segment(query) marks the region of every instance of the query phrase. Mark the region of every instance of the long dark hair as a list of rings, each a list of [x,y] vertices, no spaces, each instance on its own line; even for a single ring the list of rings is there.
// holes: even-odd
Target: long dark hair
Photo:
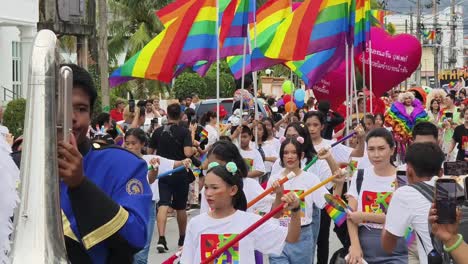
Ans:
[[[313,145],[311,140],[310,135],[305,125],[301,122],[293,122],[288,125],[285,131],[285,137],[287,132],[290,127],[293,127],[304,140],[303,148],[304,150],[304,156],[306,159],[308,164],[317,153]]]
[[[242,177],[238,174],[239,171],[233,174],[228,171],[224,166],[221,165],[213,167],[206,173],[212,173],[216,175],[221,178],[224,182],[230,186],[237,186],[238,190],[234,196],[232,202],[233,207],[237,210],[246,211],[247,207],[247,200],[245,194],[243,190],[243,182]]]
[[[433,102],[437,102],[438,103],[438,107],[437,111],[440,111],[440,107],[441,108],[439,103],[436,99],[432,99],[430,103],[429,108],[430,112],[434,111],[433,110],[432,106]]]
[[[267,142],[268,136],[268,132],[266,126],[263,122],[259,122],[258,125],[261,125],[263,129],[263,134],[260,140],[263,142],[261,143],[265,143],[266,140]],[[257,136],[255,133],[255,137]],[[253,141],[255,141],[254,138]]]
[[[211,155],[215,155],[218,160],[221,160],[227,163],[231,161],[235,163],[238,169],[238,173],[241,178],[245,178],[248,174],[248,170],[247,166],[238,149],[233,143],[225,140],[220,140],[211,145],[210,149],[208,150],[207,157]]]
[[[297,139],[293,138],[286,138],[282,143],[280,149],[279,158],[280,156],[280,164],[283,168],[284,167],[284,163],[283,159],[284,153],[284,148],[287,146],[285,145],[291,144],[296,148],[296,152],[299,160],[301,159],[302,153],[304,153],[305,147],[304,149],[304,145],[298,142]],[[299,167],[301,166],[301,162],[299,162]]]
[[[216,117],[216,113],[212,111],[207,111],[200,119],[200,125],[205,126],[207,122],[208,123],[209,123],[212,117]]]

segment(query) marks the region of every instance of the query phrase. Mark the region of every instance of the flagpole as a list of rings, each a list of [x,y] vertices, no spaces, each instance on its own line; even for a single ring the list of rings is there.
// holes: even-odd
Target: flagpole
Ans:
[[[365,64],[366,58],[366,50],[365,52],[366,46],[366,42],[364,42],[364,51],[362,51],[362,87],[362,91],[364,95],[364,101],[363,118],[367,112],[367,97],[365,92],[364,89],[366,86],[365,82],[366,70],[366,62]]]
[[[345,40],[345,67],[346,75],[345,73],[346,83],[346,99],[345,103],[346,107],[346,121],[345,126],[346,124],[345,131],[348,132],[347,130],[350,124],[350,112],[349,105],[350,107],[349,94],[350,94],[349,89],[350,88],[349,81],[349,52],[348,47],[347,40]],[[348,140],[346,144],[349,146],[349,142]]]
[[[220,82],[219,78],[220,76],[220,37],[219,30],[216,30],[217,41],[216,60],[216,88],[217,108],[217,124],[218,138],[219,140],[220,132]],[[219,4],[219,0],[216,0],[216,4],[217,24],[218,29],[220,25]]]
[[[253,83],[254,91],[254,106],[255,120],[259,120],[258,109],[258,88],[257,71],[253,71],[252,74]],[[253,16],[254,34],[253,38],[254,42],[254,50],[256,47],[257,49],[257,38],[256,17],[256,1],[250,0],[252,1],[248,3],[253,5]],[[258,145],[257,130],[259,128],[255,127],[255,143],[257,147]],[[247,38],[248,40],[249,32],[249,27],[247,27]],[[251,49],[251,54],[253,50],[253,49]],[[252,64],[252,59],[251,62]]]
[[[369,39],[369,80],[370,98],[370,109],[373,114],[373,93],[372,76],[372,47],[371,43],[372,43],[371,39]]]
[[[244,105],[243,107],[244,102],[243,97],[245,85],[245,76],[246,58],[247,39],[247,38],[244,39],[243,50],[243,60],[241,73],[242,75],[241,80],[241,84],[240,97],[241,95],[240,102],[241,120],[240,126],[242,124],[244,109]],[[240,145],[241,135],[241,134],[239,134],[239,143]]]
[[[357,84],[355,66],[354,51],[354,47],[352,44],[351,49],[351,77],[353,81],[354,82],[352,82],[354,86],[353,89],[354,94],[354,98],[356,102],[356,112],[357,120],[359,121],[360,117],[359,119],[358,99],[357,94]]]

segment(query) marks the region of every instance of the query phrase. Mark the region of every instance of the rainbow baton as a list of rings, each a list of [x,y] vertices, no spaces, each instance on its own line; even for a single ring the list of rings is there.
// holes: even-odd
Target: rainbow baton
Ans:
[[[238,235],[230,241],[220,248],[218,248],[214,251],[212,255],[201,261],[201,264],[208,264],[243,238],[247,236],[257,228],[275,215],[282,211],[286,206],[285,202],[280,204],[280,205],[272,210],[252,225]],[[322,182],[311,188],[307,190],[299,196],[299,200],[303,199],[308,195],[332,181],[335,177],[337,176],[333,175]]]
[[[274,188],[273,187],[269,187],[271,188],[266,189],[263,193],[259,195],[248,203],[247,206],[247,208],[249,208],[259,201],[272,192],[273,192]],[[295,177],[297,175],[293,172],[290,172],[289,174],[279,180],[280,187],[282,185],[289,180]]]
[[[356,134],[356,132],[352,132],[338,141],[332,144],[331,145],[330,147],[332,148],[342,143]],[[315,164],[318,159],[318,157],[317,155],[305,166],[304,171],[306,171],[314,164]]]
[[[166,172],[162,173],[157,176],[158,179],[161,178],[165,177],[177,172],[183,171],[185,168],[186,170],[185,166],[181,166],[179,167],[178,167],[172,170],[170,170]],[[148,170],[153,170],[154,168],[151,164],[148,168]]]

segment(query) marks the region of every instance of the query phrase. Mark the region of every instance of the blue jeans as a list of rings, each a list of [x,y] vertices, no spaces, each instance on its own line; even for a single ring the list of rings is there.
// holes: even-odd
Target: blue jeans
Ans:
[[[150,209],[149,220],[147,230],[147,241],[145,247],[140,251],[134,255],[134,257],[133,264],[146,264],[148,260],[149,250],[154,230],[156,219],[156,202],[154,201],[153,200]]]
[[[319,208],[314,204],[313,206],[312,221],[312,225],[311,223],[314,242],[311,249],[313,253],[313,255],[312,259],[314,259],[317,246],[317,242],[319,234],[320,229],[321,217],[321,209]]]
[[[315,243],[314,236],[312,230],[312,225],[308,225],[301,228],[301,232],[299,241],[295,243],[286,243],[280,256],[274,255],[270,255],[269,258],[270,264],[305,263],[311,263],[314,259],[314,252],[310,250]]]

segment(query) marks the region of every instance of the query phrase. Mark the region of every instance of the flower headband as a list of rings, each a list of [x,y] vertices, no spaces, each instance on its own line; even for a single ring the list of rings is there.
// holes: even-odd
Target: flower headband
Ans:
[[[231,162],[226,163],[225,167],[227,171],[231,173],[233,176],[237,171],[238,169],[236,164],[235,163],[231,161]],[[210,170],[215,167],[219,166],[223,166],[216,162],[210,162],[208,166],[208,170]]]
[[[299,135],[296,139],[300,144],[304,144],[304,138],[300,136]],[[282,138],[281,136],[279,140],[280,142],[281,143],[285,142],[283,141],[286,140],[286,137],[282,136]]]

